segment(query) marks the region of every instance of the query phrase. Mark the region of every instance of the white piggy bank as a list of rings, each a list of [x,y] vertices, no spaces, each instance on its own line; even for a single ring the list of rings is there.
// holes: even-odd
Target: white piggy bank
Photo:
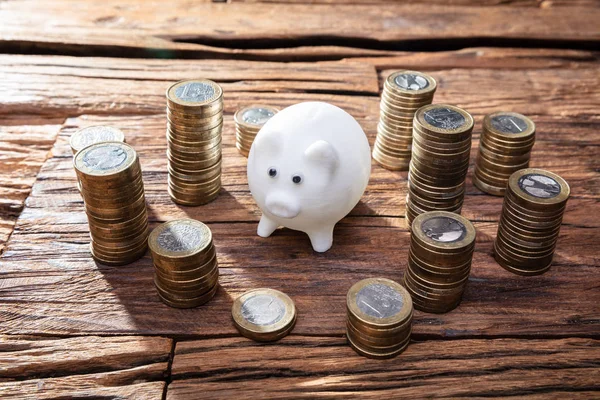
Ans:
[[[254,141],[249,154],[247,171],[249,186],[253,197],[263,213],[258,226],[258,235],[268,237],[280,226],[305,232],[309,235],[313,249],[318,252],[325,252],[332,247],[334,225],[355,207],[367,187],[371,170],[371,154],[367,137],[356,120],[344,110],[325,102],[305,102],[288,107],[275,115],[262,127]]]

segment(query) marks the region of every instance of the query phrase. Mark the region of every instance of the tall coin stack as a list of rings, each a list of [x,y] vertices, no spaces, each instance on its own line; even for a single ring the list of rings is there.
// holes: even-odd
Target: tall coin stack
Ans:
[[[273,107],[265,105],[252,105],[238,110],[234,115],[234,119],[236,127],[236,146],[240,153],[246,157],[248,157],[252,144],[259,131],[265,123],[279,111],[279,110]]]
[[[110,126],[88,126],[90,127],[82,128],[73,134],[70,139],[70,144],[73,154],[75,154],[80,150],[88,146],[96,143],[117,141],[118,142],[125,142],[125,138],[123,132],[117,128]]]
[[[568,184],[559,175],[540,169],[527,168],[513,173],[509,179],[496,239],[494,247],[495,259],[505,269],[518,275],[538,275],[547,271],[551,265],[558,237],[563,215],[570,192]]]
[[[350,345],[358,354],[371,358],[381,359],[394,357],[404,351],[409,344],[412,326],[413,306],[410,294],[399,284],[391,280],[383,278],[369,278],[358,282],[351,287],[347,295],[347,338]]]
[[[509,112],[496,112],[486,116],[483,121],[483,128],[480,140],[479,151],[473,177],[473,182],[476,187],[489,194],[503,196],[506,190],[507,182],[512,173],[529,166],[530,155],[535,139],[535,124],[528,118],[520,114]]]
[[[141,168],[137,154],[131,146],[121,142],[103,142],[88,146],[77,152],[74,158],[74,167],[78,178],[88,220],[91,238],[91,252],[94,259],[100,263],[108,265],[122,265],[130,263],[142,257],[147,250],[148,221]]]
[[[433,313],[445,313],[455,308],[460,302],[469,276],[475,242],[475,229],[469,220],[457,214],[443,211],[434,211],[421,214],[414,219],[411,229],[411,242],[409,254],[408,266],[404,276],[404,283],[411,295],[415,309]]]
[[[439,210],[460,213],[464,198],[466,174],[468,170],[471,145],[471,135],[473,127],[473,118],[469,113],[455,106],[438,104],[421,107],[414,116],[412,156],[408,179],[408,193],[406,201],[406,216],[409,227],[416,216],[425,212]]]
[[[380,120],[378,126],[377,135],[373,151],[373,158],[383,167],[390,170],[407,170],[411,157],[411,151],[414,113],[421,107],[432,103],[433,98],[436,88],[436,82],[432,77],[416,71],[397,71],[389,76],[385,81],[380,106]]]
[[[153,230],[148,239],[154,266],[154,281],[159,297],[166,305],[177,308],[190,308],[199,306],[209,301],[217,292],[219,272],[217,259],[210,229],[204,224],[198,221],[190,219],[182,219],[167,222],[160,225]]]
[[[223,122],[223,94],[220,86],[209,80],[189,80],[176,83],[167,90],[167,134],[168,148],[167,153],[169,178],[168,183],[169,193],[174,202],[184,205],[194,206],[204,204],[213,200],[218,196],[221,186],[221,137]]]

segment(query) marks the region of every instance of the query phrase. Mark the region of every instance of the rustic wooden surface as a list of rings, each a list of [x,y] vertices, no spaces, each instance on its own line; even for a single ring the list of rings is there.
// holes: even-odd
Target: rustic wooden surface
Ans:
[[[74,2],[62,1],[0,1],[0,274],[0,397],[14,399],[100,398],[104,399],[341,398],[469,397],[596,398],[600,395],[600,150],[600,2],[592,0],[451,0],[423,0],[388,4],[381,0],[235,0],[230,3],[135,1]],[[377,275],[399,280],[406,266],[409,236],[404,219],[406,172],[389,172],[374,164],[371,182],[360,204],[336,227],[334,247],[325,254],[313,253],[306,235],[282,229],[268,240],[254,234],[260,213],[247,190],[245,159],[235,150],[232,113],[240,106],[259,101],[282,107],[304,100],[323,100],[341,106],[356,117],[374,143],[382,79],[399,67],[429,71],[440,83],[435,101],[456,104],[469,110],[477,119],[471,158],[476,156],[482,116],[494,110],[513,110],[531,116],[539,127],[531,165],[558,172],[572,187],[553,268],[543,276],[524,278],[505,272],[490,257],[502,200],[479,192],[469,181],[463,214],[474,222],[478,232],[473,270],[461,307],[443,316],[416,312],[412,345],[394,360],[374,361],[357,356],[344,342],[345,294],[354,281]],[[88,229],[73,170],[68,138],[78,128],[104,123],[119,126],[140,155],[152,225],[185,215],[208,223],[214,233],[221,273],[219,294],[208,305],[192,310],[173,310],[159,303],[153,285],[150,255],[131,265],[117,268],[94,264],[87,250]],[[199,76],[219,81],[225,91],[224,162],[223,188],[217,201],[198,208],[176,207],[166,194],[165,90],[172,81]],[[300,317],[292,335],[275,344],[258,344],[238,336],[230,320],[231,301],[243,291],[263,285],[283,290],[295,299]]]

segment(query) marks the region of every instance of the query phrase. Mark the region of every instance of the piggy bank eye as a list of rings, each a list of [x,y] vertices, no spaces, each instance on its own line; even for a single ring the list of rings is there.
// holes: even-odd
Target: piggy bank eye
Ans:
[[[269,168],[268,169],[268,174],[271,178],[275,178],[277,176],[278,172],[276,168],[275,167],[271,167]]]
[[[292,179],[293,183],[298,184],[302,183],[303,179],[303,178],[300,174],[296,174],[292,176]]]

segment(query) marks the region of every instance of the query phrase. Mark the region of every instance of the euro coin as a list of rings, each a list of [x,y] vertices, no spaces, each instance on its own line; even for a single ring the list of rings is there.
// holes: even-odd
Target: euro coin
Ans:
[[[234,324],[240,333],[244,336],[256,341],[271,341],[278,340],[286,335],[292,330],[296,320],[296,311],[294,303],[290,297],[283,293],[274,289],[262,288],[248,291],[237,298],[234,302],[232,309],[232,316]]]

